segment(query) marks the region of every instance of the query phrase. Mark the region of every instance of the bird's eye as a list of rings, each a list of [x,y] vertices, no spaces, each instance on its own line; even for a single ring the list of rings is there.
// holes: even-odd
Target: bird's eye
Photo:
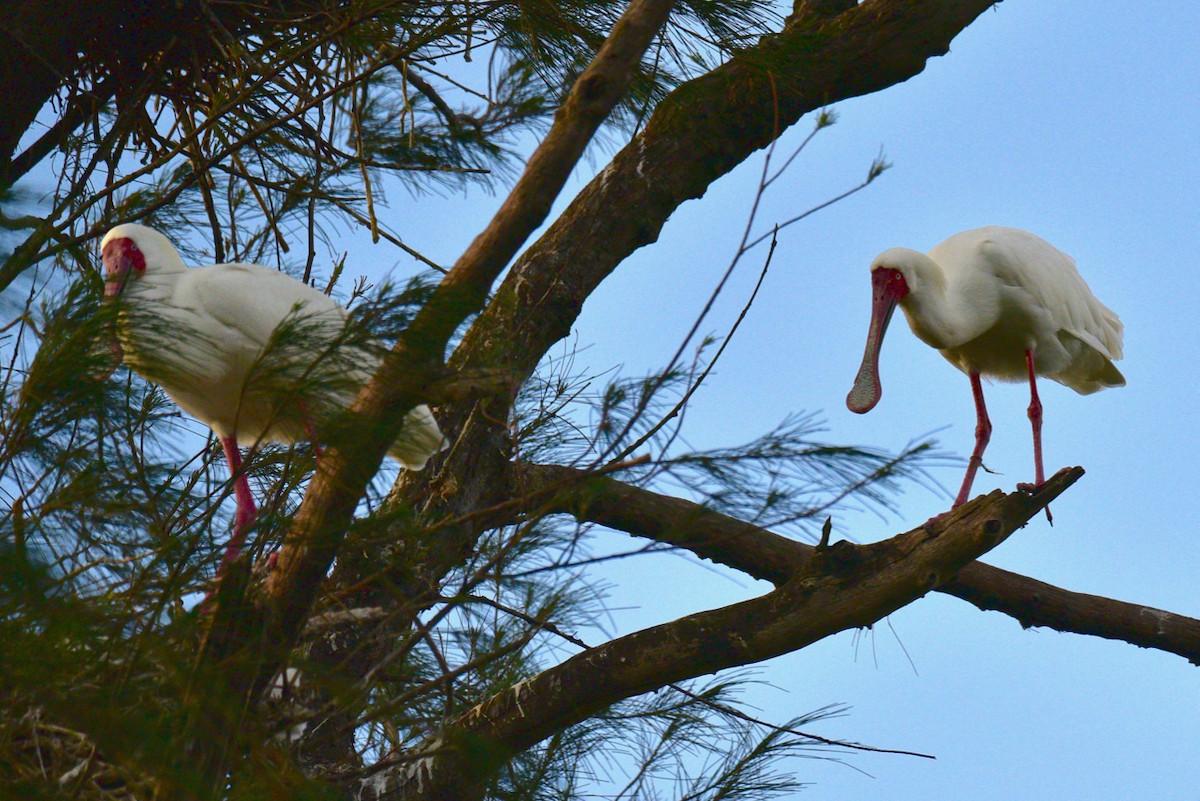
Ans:
[[[136,243],[131,243],[131,250],[135,251],[139,250],[139,249]]]

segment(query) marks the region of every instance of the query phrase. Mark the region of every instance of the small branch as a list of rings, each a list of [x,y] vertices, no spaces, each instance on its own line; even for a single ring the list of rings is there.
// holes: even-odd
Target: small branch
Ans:
[[[410,68],[406,61],[402,61],[397,64],[397,69],[403,74],[405,81],[413,86],[432,103],[439,113],[448,127],[453,130],[457,130],[459,126],[457,116],[432,85],[419,76],[414,70]]]

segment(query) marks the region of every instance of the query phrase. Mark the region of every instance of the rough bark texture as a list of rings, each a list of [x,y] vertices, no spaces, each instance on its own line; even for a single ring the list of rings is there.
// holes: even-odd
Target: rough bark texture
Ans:
[[[939,528],[922,526],[879,543],[859,546],[845,541],[809,551],[805,560],[781,586],[762,597],[689,616],[625,636],[586,651],[489,699],[452,722],[430,746],[427,757],[379,775],[361,788],[363,799],[438,799],[471,797],[496,760],[520,751],[622,699],[729,667],[749,664],[797,650],[831,634],[850,628],[869,626],[891,612],[923,596],[968,563],[1004,540],[1083,474],[1080,468],[1058,472],[1038,494],[992,492],[948,514]],[[472,748],[445,747],[470,742]]]
[[[813,553],[813,547],[689,502],[561,466],[515,465],[529,510],[567,513],[576,518],[684,548],[703,558],[777,585],[788,581]],[[1064,632],[1103,637],[1173,653],[1200,666],[1200,621],[1155,608],[1064,589],[976,561],[963,567],[957,574],[937,587],[937,591],[958,597],[985,611],[998,611],[1016,619],[1024,627],[1042,626]],[[949,518],[925,525],[947,527]]]
[[[940,591],[962,599],[985,611],[998,611],[1013,617],[1025,627],[1043,626],[1060,631],[1101,637],[1176,654],[1200,667],[1200,620],[1151,607],[1065,589],[981,563],[965,566],[955,578],[942,586]]]

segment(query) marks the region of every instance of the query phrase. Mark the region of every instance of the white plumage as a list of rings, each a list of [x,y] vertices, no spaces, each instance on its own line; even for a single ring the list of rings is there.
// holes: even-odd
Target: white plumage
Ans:
[[[123,224],[109,231],[102,243],[107,299],[120,301],[117,336],[124,360],[132,369],[160,385],[179,406],[212,429],[221,439],[238,485],[239,530],[248,526],[255,513],[242,507],[249,496],[236,446],[265,442],[290,443],[311,438],[312,430],[346,408],[377,368],[380,356],[365,342],[345,336],[346,311],[328,296],[281,272],[256,264],[223,264],[188,269],[169,240],[158,231],[136,224]],[[420,470],[445,441],[428,407],[421,405],[409,412],[389,454],[407,468]]]
[[[1034,435],[1036,486],[1044,482],[1041,458],[1041,408],[1036,389],[1036,375],[1043,375],[1084,394],[1126,383],[1112,361],[1121,359],[1123,326],[1117,315],[1094,296],[1078,272],[1072,258],[1031,233],[1012,228],[986,227],[955,234],[926,254],[898,247],[880,254],[872,263],[873,307],[864,360],[846,403],[853,412],[866,413],[881,397],[877,360],[890,315],[899,304],[915,334],[970,377],[977,405],[976,447],[955,506],[965,501],[991,431],[979,381],[981,374],[1004,380],[1029,380],[1031,391],[1030,417]]]

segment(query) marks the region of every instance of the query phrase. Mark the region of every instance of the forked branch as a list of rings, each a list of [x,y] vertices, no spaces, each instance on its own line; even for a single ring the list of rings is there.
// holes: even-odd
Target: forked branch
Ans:
[[[688,500],[666,496],[607,477],[590,477],[583,471],[556,465],[517,465],[514,483],[530,501],[527,509],[571,514],[578,519],[684,548],[702,557],[780,586],[812,555],[813,547],[708,509]],[[1042,626],[1065,632],[1097,636],[1172,653],[1200,666],[1200,620],[1129,602],[1071,591],[976,561],[963,567],[957,575],[941,584],[936,590],[960,598],[985,611],[998,611],[1016,619],[1024,627]],[[1055,481],[1082,468],[1062,469],[1047,484]],[[939,523],[948,525],[949,517]]]
[[[951,512],[937,528],[923,526],[869,546],[842,542],[809,551],[788,580],[766,595],[730,606],[698,613],[590,648],[555,667],[503,691],[455,719],[428,748],[429,754],[403,764],[364,787],[364,799],[426,799],[469,798],[503,760],[623,699],[723,669],[754,663],[800,649],[838,631],[867,626],[930,592],[962,568],[1004,540],[1083,474],[1077,467],[1056,474],[1038,494],[993,492]]]

